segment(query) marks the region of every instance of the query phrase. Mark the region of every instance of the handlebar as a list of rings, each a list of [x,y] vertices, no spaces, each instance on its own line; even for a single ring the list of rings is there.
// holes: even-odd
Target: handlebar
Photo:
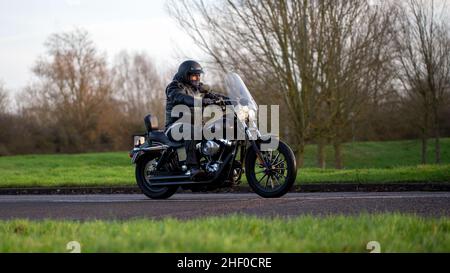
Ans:
[[[215,99],[215,103],[219,105],[235,105],[232,103],[236,103],[239,101],[235,100],[221,98],[216,100]]]

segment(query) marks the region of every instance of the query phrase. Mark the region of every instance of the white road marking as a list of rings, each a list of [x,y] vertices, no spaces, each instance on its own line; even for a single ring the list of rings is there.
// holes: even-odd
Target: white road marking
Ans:
[[[0,203],[27,203],[32,202],[55,203],[119,203],[124,202],[128,203],[139,202],[165,203],[180,202],[226,202],[257,201],[272,202],[295,201],[313,201],[336,200],[353,200],[376,199],[415,199],[438,198],[450,198],[450,192],[439,192],[435,193],[429,192],[407,192],[403,193],[292,193],[282,198],[276,199],[264,199],[254,194],[179,194],[174,196],[174,198],[166,200],[151,200],[142,195],[91,195],[75,196],[67,195],[61,196],[57,195],[33,196],[20,195],[16,196],[0,196]]]

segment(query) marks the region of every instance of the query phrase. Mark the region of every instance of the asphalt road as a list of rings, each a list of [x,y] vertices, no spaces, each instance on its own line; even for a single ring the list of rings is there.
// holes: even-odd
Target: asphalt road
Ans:
[[[343,214],[348,215],[363,213],[401,212],[433,217],[450,216],[450,192],[361,193],[353,192],[351,193],[291,193],[280,199],[263,199],[254,194],[178,194],[167,200],[160,201],[147,199],[144,195],[136,194],[124,195],[48,195],[0,196],[0,219],[26,218],[31,219],[74,219],[78,220],[99,219],[162,218],[171,217],[182,219],[215,215],[224,215],[234,213],[262,216],[293,216],[306,214],[319,215]]]

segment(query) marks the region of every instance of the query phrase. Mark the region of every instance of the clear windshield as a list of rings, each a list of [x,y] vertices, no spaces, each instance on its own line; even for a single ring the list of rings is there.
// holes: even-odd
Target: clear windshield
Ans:
[[[241,78],[238,74],[234,73],[228,73],[225,77],[224,81],[226,96],[231,100],[235,101],[237,103],[234,105],[246,106],[252,110],[257,111],[257,105],[251,94]]]

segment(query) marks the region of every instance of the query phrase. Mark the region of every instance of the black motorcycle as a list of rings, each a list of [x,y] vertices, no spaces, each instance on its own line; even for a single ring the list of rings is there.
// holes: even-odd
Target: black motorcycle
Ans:
[[[211,191],[221,188],[229,188],[241,183],[241,178],[244,172],[248,183],[252,190],[262,197],[269,198],[281,197],[289,191],[295,182],[297,171],[296,162],[294,154],[288,145],[277,139],[277,147],[270,149],[261,149],[262,145],[272,143],[274,136],[262,135],[257,128],[254,121],[257,109],[257,105],[241,78],[236,73],[229,73],[224,80],[225,88],[228,93],[226,99],[219,99],[215,102],[225,110],[226,105],[232,105],[233,111],[210,120],[205,126],[210,126],[211,131],[220,129],[227,130],[233,130],[236,137],[240,132],[242,137],[235,140],[230,140],[225,137],[211,140],[203,140],[195,146],[201,156],[200,165],[207,175],[201,180],[192,180],[182,159],[186,156],[183,142],[171,141],[163,131],[158,130],[157,121],[150,114],[144,118],[147,133],[135,136],[135,147],[130,152],[132,163],[136,164],[135,173],[137,184],[146,196],[153,199],[165,199],[171,197],[181,187],[185,190],[190,190],[194,192]]]

